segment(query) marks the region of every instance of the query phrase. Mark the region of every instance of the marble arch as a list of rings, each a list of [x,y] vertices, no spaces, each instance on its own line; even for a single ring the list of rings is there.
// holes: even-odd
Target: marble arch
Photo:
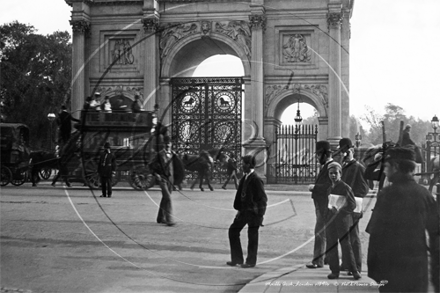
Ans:
[[[276,122],[277,103],[284,103],[292,91],[282,92],[283,85],[296,84],[302,85],[301,94],[320,111],[319,137],[336,145],[340,138],[349,134],[349,97],[347,92],[342,90],[342,83],[349,89],[349,70],[350,20],[353,10],[354,0],[315,0],[301,1],[265,0],[64,0],[72,9],[71,20],[72,32],[72,76],[76,76],[72,83],[71,111],[75,113],[82,108],[85,97],[92,95],[95,88],[102,86],[123,88],[123,96],[131,97],[125,89],[142,89],[146,109],[151,111],[156,103],[164,110],[171,96],[170,79],[176,75],[190,75],[192,68],[208,57],[223,51],[239,57],[242,61],[245,71],[245,95],[242,120],[253,127],[244,126],[243,145],[246,153],[268,149]],[[267,95],[268,86],[278,86],[276,94]],[[204,50],[196,51],[198,45],[202,45]],[[173,39],[165,33],[169,28]]]

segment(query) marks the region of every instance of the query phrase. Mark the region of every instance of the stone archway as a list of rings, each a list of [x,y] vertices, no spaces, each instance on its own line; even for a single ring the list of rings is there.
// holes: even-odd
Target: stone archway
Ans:
[[[238,43],[231,38],[221,33],[212,32],[207,36],[201,33],[191,34],[175,43],[168,51],[161,61],[160,80],[160,99],[158,103],[160,109],[168,109],[166,113],[161,114],[164,123],[167,124],[171,123],[171,113],[168,107],[170,105],[172,96],[171,92],[170,79],[178,77],[190,77],[198,65],[208,58],[215,55],[222,54],[227,54],[235,56],[241,59],[244,68],[245,80],[249,80],[250,70],[251,67],[249,57],[246,53],[249,48],[244,48],[242,44]],[[250,85],[246,89],[247,96],[250,96]],[[246,102],[251,103],[245,100],[243,103],[243,109],[245,109]],[[241,136],[246,137],[245,132]],[[246,118],[246,111],[243,116]]]

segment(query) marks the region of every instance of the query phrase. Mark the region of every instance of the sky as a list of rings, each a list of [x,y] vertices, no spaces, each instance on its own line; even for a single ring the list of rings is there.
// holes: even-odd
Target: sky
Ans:
[[[405,111],[406,115],[429,121],[435,115],[440,116],[440,94],[436,87],[440,82],[440,0],[355,0],[351,21],[350,58],[350,114],[361,117],[365,114],[365,106],[372,107],[377,113],[384,113],[384,107],[388,102],[402,107]],[[8,0],[2,2],[2,8],[0,12],[0,23],[2,24],[16,20],[20,22],[33,25],[40,34],[49,34],[57,30],[67,30],[71,32],[69,21],[71,8],[62,0],[20,0],[18,6],[16,1]],[[305,113],[301,116],[306,117],[311,110],[302,104]],[[290,110],[296,115],[296,104]]]

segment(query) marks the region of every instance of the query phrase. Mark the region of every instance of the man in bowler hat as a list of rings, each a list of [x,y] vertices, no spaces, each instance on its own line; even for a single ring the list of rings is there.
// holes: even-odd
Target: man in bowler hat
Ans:
[[[239,265],[243,268],[255,267],[257,261],[257,257],[259,234],[259,228],[262,224],[267,204],[267,197],[264,188],[264,184],[261,178],[256,174],[254,169],[256,164],[255,156],[247,155],[242,158],[242,166],[244,174],[240,181],[236,194],[233,206],[238,212],[234,220],[229,229],[229,240],[231,252],[231,261],[227,261],[227,265],[234,266]],[[243,254],[240,239],[240,231],[248,224],[248,245],[246,262],[244,262]]]
[[[328,166],[333,160],[331,154],[331,148],[329,142],[325,141],[318,141],[316,144],[316,156],[321,166],[320,171],[315,181],[315,185],[310,185],[308,190],[312,192],[312,198],[314,202],[316,218],[315,231],[314,229],[315,237],[314,248],[312,261],[305,266],[312,269],[323,267],[326,248],[326,239],[325,222],[327,211],[328,202],[327,191],[331,187],[332,183],[329,177],[328,170]]]
[[[115,156],[111,152],[110,145],[107,141],[104,145],[104,150],[100,157],[98,168],[98,174],[100,175],[102,191],[102,195],[100,197],[112,197],[112,178],[116,173],[116,163]]]

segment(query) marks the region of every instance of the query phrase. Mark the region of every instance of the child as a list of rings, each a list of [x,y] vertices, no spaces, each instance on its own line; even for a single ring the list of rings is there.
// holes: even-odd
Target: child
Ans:
[[[351,188],[346,183],[341,180],[342,168],[340,164],[336,162],[331,162],[328,167],[329,171],[329,177],[333,185],[328,190],[329,203],[328,206],[329,210],[326,217],[327,255],[331,272],[328,276],[329,279],[334,279],[339,278],[340,266],[339,267],[338,242],[340,243],[343,254],[347,256],[349,270],[353,275],[354,279],[357,280],[361,278],[361,274],[357,271],[355,259],[351,244],[349,231],[352,224],[352,213],[356,206],[354,195]]]

